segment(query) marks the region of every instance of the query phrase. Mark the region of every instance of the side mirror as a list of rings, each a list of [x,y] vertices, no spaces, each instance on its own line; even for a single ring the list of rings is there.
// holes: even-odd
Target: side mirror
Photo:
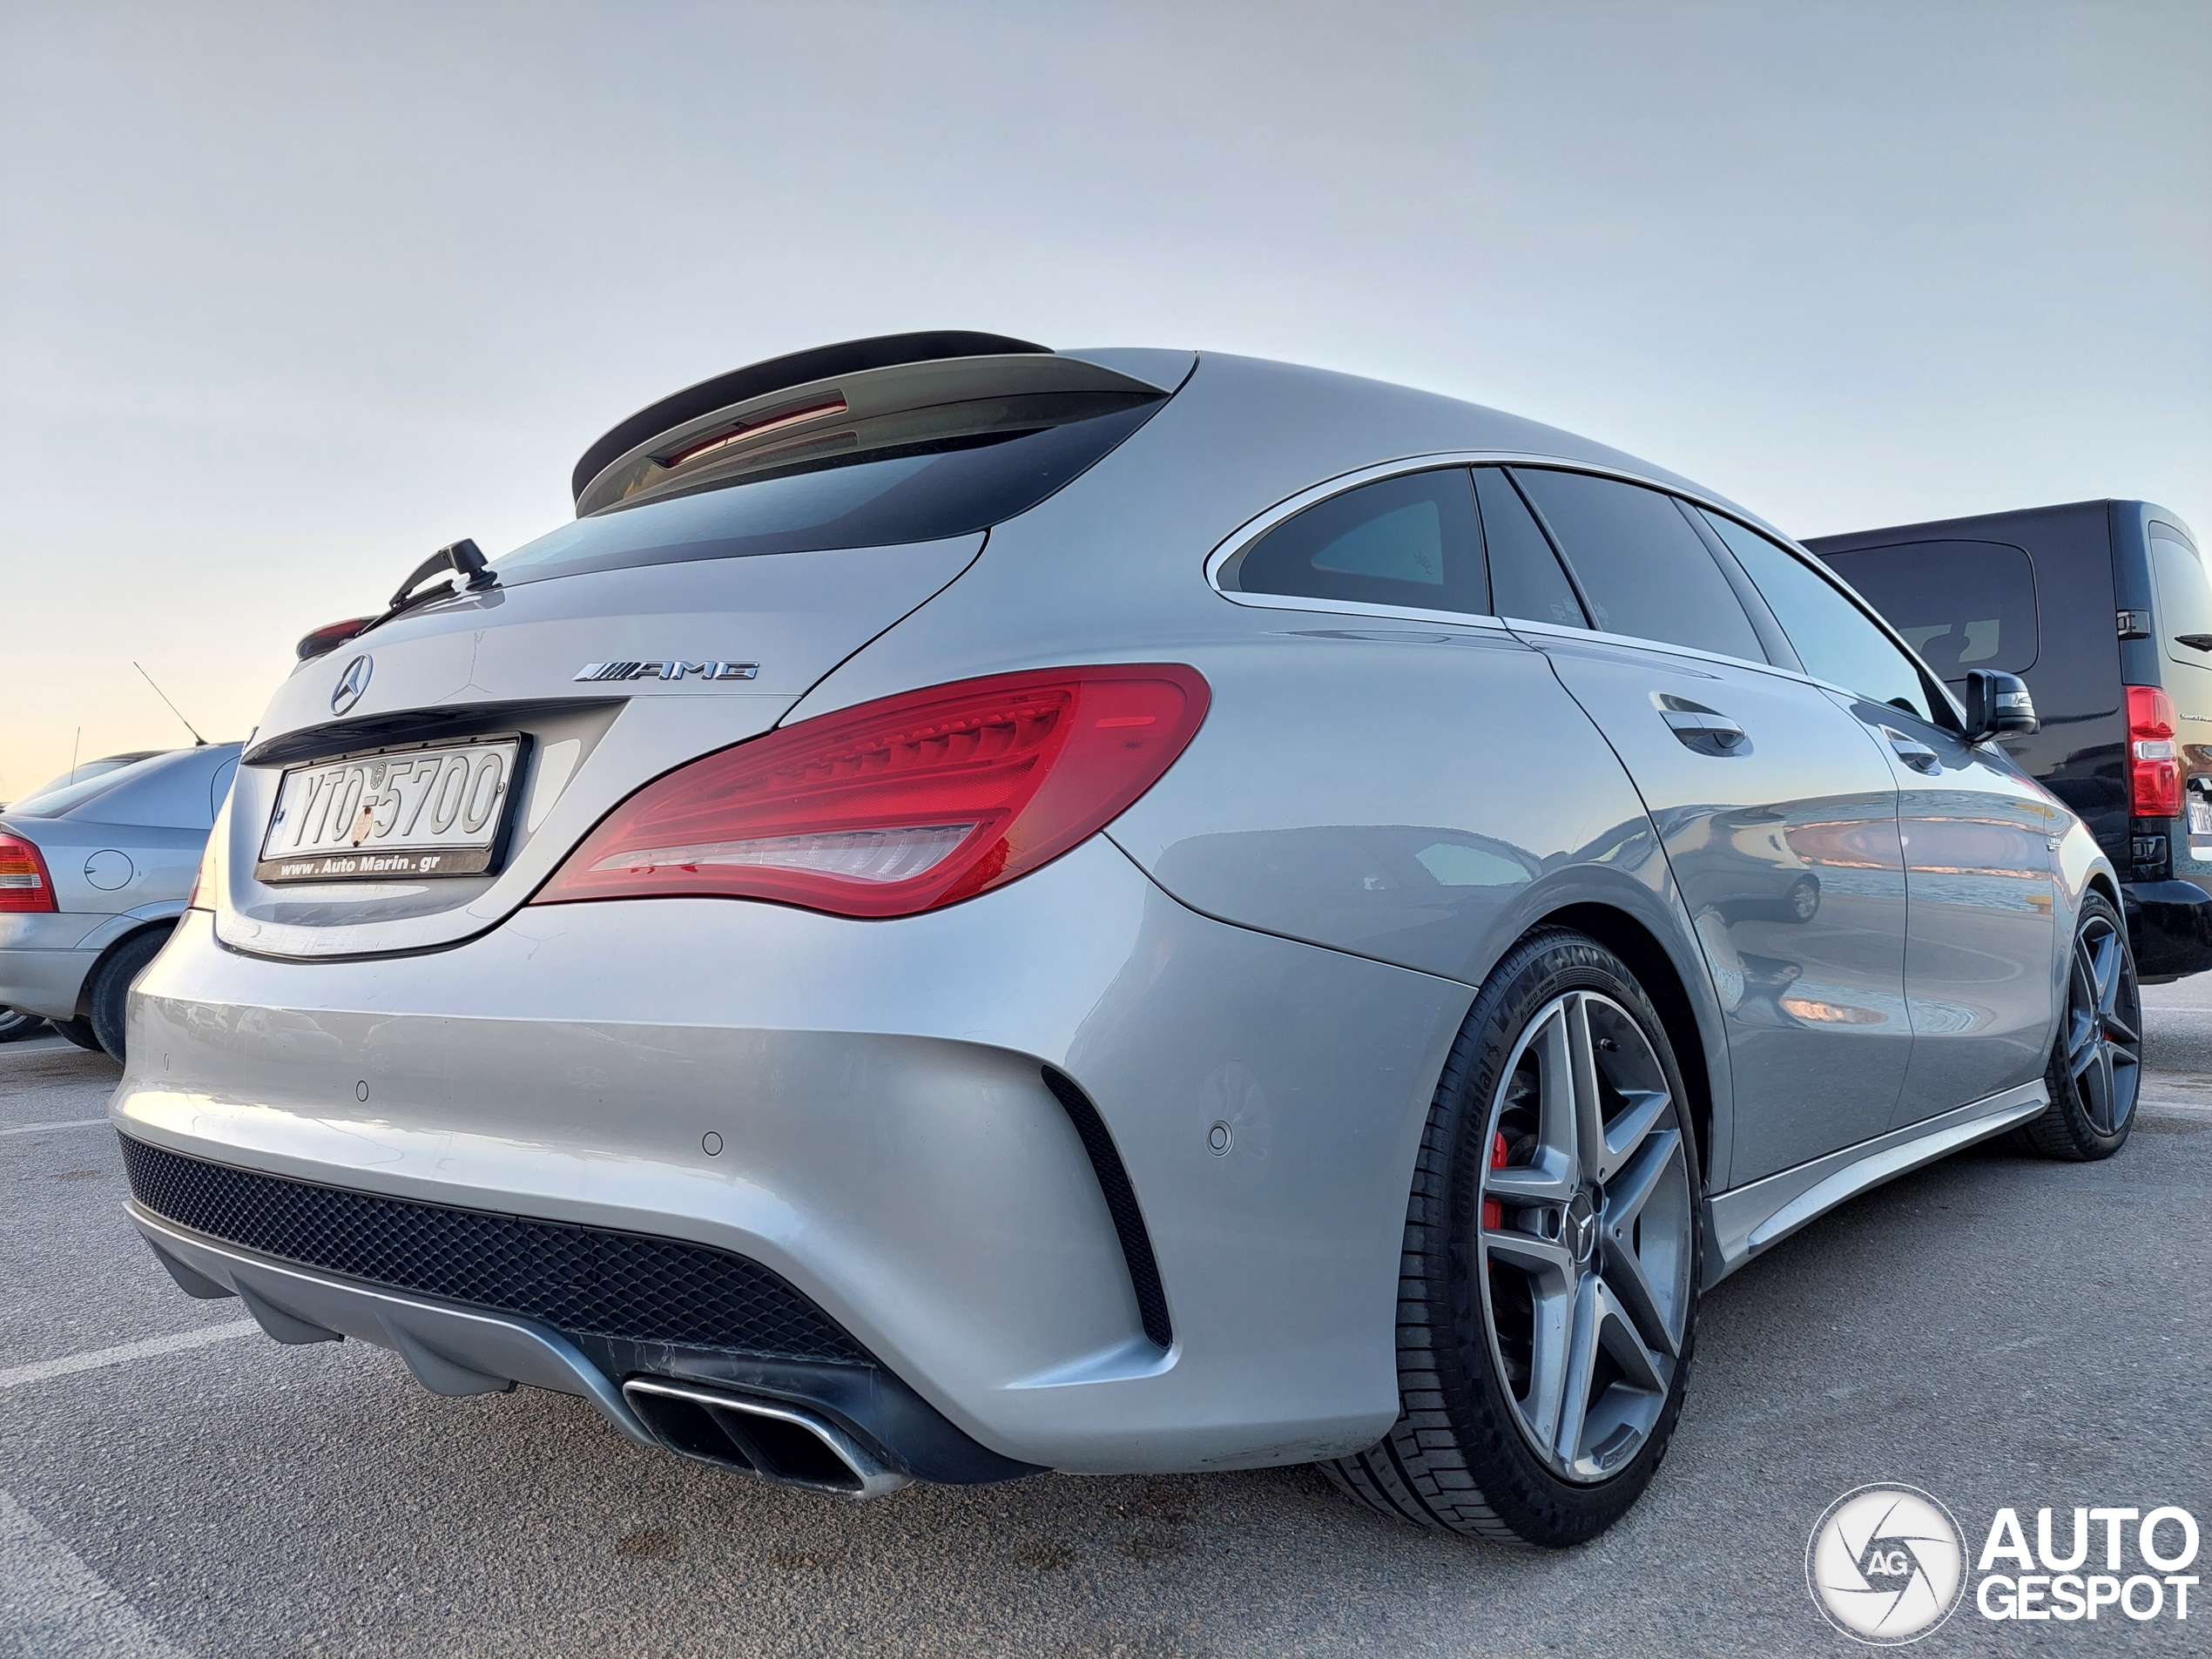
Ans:
[[[2031,695],[2022,679],[2017,675],[1986,670],[1974,670],[1968,672],[1965,699],[1968,739],[1977,743],[2001,735],[2033,733],[2040,729]]]

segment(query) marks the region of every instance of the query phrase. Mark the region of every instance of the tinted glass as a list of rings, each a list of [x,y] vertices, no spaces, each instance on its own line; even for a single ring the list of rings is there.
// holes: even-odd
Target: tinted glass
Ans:
[[[1477,468],[1474,475],[1491,578],[1493,613],[1498,616],[1580,628],[1588,626],[1582,609],[1551,547],[1506,474],[1496,468]]]
[[[1558,541],[1593,610],[1597,629],[1760,662],[1766,660],[1753,627],[1718,565],[1669,496],[1655,490],[1588,475],[1517,468],[1512,472]]]
[[[1305,509],[1275,528],[1224,570],[1223,584],[1236,590],[1480,614],[1488,611],[1487,585],[1467,473],[1460,468],[1389,478],[1345,492]]]
[[[1918,668],[1851,600],[1811,566],[1781,546],[1732,521],[1708,513],[1703,516],[1744,568],[1801,659],[1808,674],[1856,692],[1871,701],[1900,707],[1933,723],[1930,699]]]
[[[1826,555],[1824,560],[1872,604],[1942,679],[1962,685],[1968,671],[1979,668],[2020,673],[2034,664],[2039,651],[2038,610],[2032,564],[2025,550],[2007,544],[1967,541],[1940,541],[1900,544]]]
[[[2181,636],[2194,636],[2212,644],[2212,590],[2198,555],[2188,544],[2154,526],[2150,544],[2158,609],[2156,622],[2168,658],[2195,668],[2212,670],[2212,654],[2181,643]]]
[[[979,531],[1035,506],[1107,454],[1154,412],[1160,400],[1056,424],[1021,426],[1018,420],[1043,420],[1044,412],[1011,406],[1042,401],[1008,399],[1008,429],[867,449],[857,455],[816,455],[779,468],[757,466],[729,482],[673,497],[661,494],[634,506],[610,508],[570,523],[494,562],[503,582],[516,583],[589,571],[683,561],[923,542]]]

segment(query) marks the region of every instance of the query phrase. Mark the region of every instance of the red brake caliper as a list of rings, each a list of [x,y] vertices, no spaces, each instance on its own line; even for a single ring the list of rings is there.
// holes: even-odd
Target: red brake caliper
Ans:
[[[1494,1231],[1502,1228],[1502,1206],[1499,1200],[1485,1198],[1481,1204],[1480,1224],[1484,1230]],[[1490,1150],[1489,1169],[1495,1170],[1506,1167],[1507,1154],[1507,1144],[1501,1132],[1494,1131],[1493,1143]]]

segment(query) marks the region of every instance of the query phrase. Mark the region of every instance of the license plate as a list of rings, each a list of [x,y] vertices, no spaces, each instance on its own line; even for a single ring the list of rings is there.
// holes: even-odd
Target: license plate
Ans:
[[[254,873],[262,881],[415,878],[481,873],[491,868],[505,828],[522,740],[510,737],[368,757],[287,770],[284,774]]]
[[[2192,837],[2212,836],[2212,798],[2192,788],[2187,797],[2188,831]]]

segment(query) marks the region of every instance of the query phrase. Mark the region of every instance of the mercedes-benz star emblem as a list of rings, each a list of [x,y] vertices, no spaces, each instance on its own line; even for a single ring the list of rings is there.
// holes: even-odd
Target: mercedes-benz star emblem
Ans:
[[[373,670],[372,658],[368,655],[361,655],[354,658],[346,665],[331,693],[330,706],[334,714],[342,715],[357,704],[368,685]]]

